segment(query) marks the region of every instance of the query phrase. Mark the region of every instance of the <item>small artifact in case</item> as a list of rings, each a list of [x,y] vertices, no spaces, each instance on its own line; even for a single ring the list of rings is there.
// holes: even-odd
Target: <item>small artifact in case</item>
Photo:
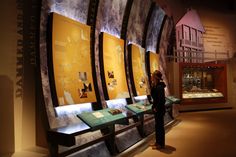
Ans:
[[[135,104],[134,106],[139,109],[142,110],[146,110],[146,107],[145,106],[137,105]]]
[[[108,111],[110,114],[114,115],[122,113],[122,111],[118,109],[112,109]]]

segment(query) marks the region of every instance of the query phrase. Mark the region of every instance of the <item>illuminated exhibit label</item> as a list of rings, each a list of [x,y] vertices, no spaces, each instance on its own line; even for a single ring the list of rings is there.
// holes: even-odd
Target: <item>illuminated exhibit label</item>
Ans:
[[[53,13],[52,43],[52,52],[53,66],[55,85],[58,101],[58,105],[66,105],[83,103],[90,102],[96,102],[96,98],[94,88],[92,74],[91,56],[90,49],[90,27],[55,13]]]
[[[150,55],[150,69],[151,75],[155,70],[159,70],[159,55],[155,53],[150,51],[149,53]]]
[[[110,99],[126,98],[130,97],[128,90],[127,84],[125,71],[124,52],[124,40],[115,37],[106,33],[103,33],[103,62],[106,85],[109,98]]]
[[[134,83],[137,95],[139,96],[143,95],[147,95],[149,94],[149,90],[147,85],[148,79],[146,71],[145,58],[145,49],[139,46],[137,46],[132,44],[131,46],[132,60],[132,67]]]

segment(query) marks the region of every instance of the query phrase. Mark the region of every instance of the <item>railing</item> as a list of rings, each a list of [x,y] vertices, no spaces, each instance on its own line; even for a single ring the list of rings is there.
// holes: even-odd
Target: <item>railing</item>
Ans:
[[[230,56],[229,51],[225,52],[211,52],[201,51],[183,50],[174,50],[174,55],[172,56],[167,56],[168,58],[172,58],[177,62],[197,63],[202,63],[206,62],[215,61],[217,63],[219,61],[224,61],[230,59]]]

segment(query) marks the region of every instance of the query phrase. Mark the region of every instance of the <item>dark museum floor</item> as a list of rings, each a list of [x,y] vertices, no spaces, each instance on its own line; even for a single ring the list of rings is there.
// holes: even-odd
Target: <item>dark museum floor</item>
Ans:
[[[236,157],[236,109],[228,109],[224,110],[219,110],[209,111],[181,113],[177,118],[178,125],[176,125],[166,133],[166,149],[162,150],[153,150],[149,144],[154,142],[155,135],[153,134],[145,140],[138,143],[136,145],[122,153],[119,157],[129,157],[133,156],[138,157],[183,157]]]
[[[166,129],[166,149],[162,150],[154,150],[148,145],[154,142],[155,134],[150,135],[145,139],[139,142],[116,157],[182,157],[236,157],[236,109],[227,109],[225,110],[218,110],[195,112],[187,112],[181,113],[177,118],[175,125],[170,129]],[[39,149],[35,151],[27,150],[23,152],[14,153],[13,157],[47,157],[47,151]]]

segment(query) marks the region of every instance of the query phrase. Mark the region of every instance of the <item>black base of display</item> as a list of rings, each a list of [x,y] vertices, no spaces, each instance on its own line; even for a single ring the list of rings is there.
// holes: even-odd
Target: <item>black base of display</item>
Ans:
[[[186,112],[193,112],[206,111],[219,110],[232,109],[234,108],[232,107],[215,107],[213,108],[209,108],[195,109],[182,110],[178,111],[181,113]]]

